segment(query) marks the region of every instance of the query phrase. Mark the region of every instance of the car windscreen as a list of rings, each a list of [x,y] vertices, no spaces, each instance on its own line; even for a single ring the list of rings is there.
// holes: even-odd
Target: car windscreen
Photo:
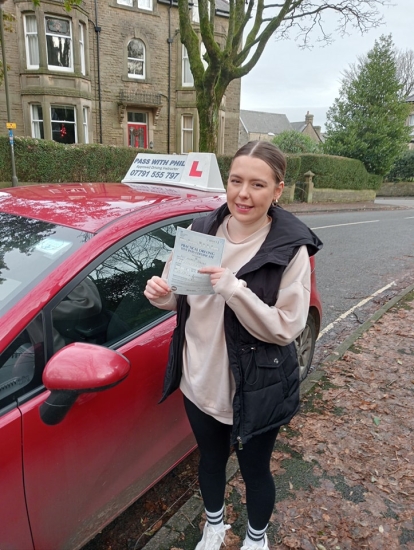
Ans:
[[[72,254],[84,243],[91,238],[93,234],[38,220],[0,212],[0,315],[2,315],[59,265],[66,258]]]

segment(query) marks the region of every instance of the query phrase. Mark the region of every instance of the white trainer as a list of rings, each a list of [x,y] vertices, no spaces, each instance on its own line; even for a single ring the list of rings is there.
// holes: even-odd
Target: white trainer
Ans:
[[[221,529],[215,530],[213,526],[206,521],[203,531],[203,536],[200,542],[196,546],[195,550],[220,550],[222,544],[224,544],[225,532],[230,529],[230,525],[226,525]]]
[[[241,550],[269,550],[267,535],[265,534],[264,546],[261,546],[254,543],[246,544],[244,544],[241,548]]]

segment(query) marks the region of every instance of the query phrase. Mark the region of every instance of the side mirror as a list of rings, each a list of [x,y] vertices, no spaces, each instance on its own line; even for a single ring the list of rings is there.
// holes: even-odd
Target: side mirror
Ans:
[[[47,364],[43,373],[43,384],[51,392],[49,396],[39,409],[42,421],[50,426],[61,422],[79,395],[83,393],[103,391],[113,387],[126,378],[130,369],[130,363],[124,356],[113,350],[93,344],[77,342],[68,345],[57,352]]]

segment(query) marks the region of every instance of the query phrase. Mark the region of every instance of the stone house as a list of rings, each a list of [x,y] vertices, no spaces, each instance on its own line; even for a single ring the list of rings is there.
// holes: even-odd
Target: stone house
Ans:
[[[323,136],[321,132],[321,126],[314,126],[313,122],[314,120],[314,115],[310,114],[308,111],[303,122],[302,121],[296,122],[291,122],[292,129],[293,129],[308,136],[317,143],[320,143],[324,141]]]
[[[65,143],[101,143],[108,145],[151,148],[162,153],[183,153],[198,150],[198,117],[192,76],[186,51],[180,41],[177,3],[172,0],[85,0],[67,13],[62,3],[54,0],[42,0],[38,8],[29,0],[6,0],[3,9],[15,17],[13,33],[8,33],[5,43],[12,122],[17,124],[15,136],[30,136]],[[238,145],[240,90],[240,80],[236,80],[228,87],[220,115],[219,153],[234,154]],[[228,3],[224,0],[216,0],[216,33],[218,40],[226,35],[228,20]],[[0,134],[6,135],[6,109],[0,109]],[[190,3],[194,25],[198,27],[198,11]],[[0,85],[0,104],[5,106],[5,87]]]
[[[317,143],[324,141],[321,132],[321,127],[313,125],[314,116],[307,112],[304,122],[289,122],[287,115],[273,113],[245,110],[240,110],[239,146],[241,146],[249,141],[256,140],[262,140],[271,141],[277,135],[288,130],[294,130],[309,136]]]

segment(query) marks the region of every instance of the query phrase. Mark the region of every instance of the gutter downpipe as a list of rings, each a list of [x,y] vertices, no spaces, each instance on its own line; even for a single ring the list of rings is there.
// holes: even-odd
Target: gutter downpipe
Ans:
[[[171,16],[172,0],[170,0],[169,4],[168,19],[168,40],[167,38],[168,46],[168,81],[167,104],[167,151],[170,155],[170,134],[171,112],[171,47],[173,42],[173,38],[171,36]]]
[[[101,86],[100,63],[100,55],[99,38],[101,30],[101,27],[98,26],[98,11],[97,0],[95,0],[95,25],[94,29],[96,34],[97,46],[97,65],[98,87],[98,108],[99,130],[99,143],[101,144],[103,143],[102,128],[102,111],[101,90]]]

